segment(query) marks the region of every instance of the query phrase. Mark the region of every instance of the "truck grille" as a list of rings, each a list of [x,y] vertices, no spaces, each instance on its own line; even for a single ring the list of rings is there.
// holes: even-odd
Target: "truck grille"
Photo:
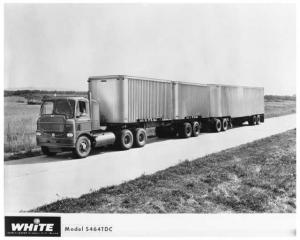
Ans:
[[[46,116],[42,116],[39,121],[39,129],[44,132],[64,132],[64,128],[65,122],[64,117],[58,116],[52,116],[54,117]]]
[[[49,123],[45,122],[41,122],[40,125],[40,127],[41,131],[48,132],[63,132],[64,130],[64,125],[60,123],[56,123],[50,122],[52,123],[48,122]]]

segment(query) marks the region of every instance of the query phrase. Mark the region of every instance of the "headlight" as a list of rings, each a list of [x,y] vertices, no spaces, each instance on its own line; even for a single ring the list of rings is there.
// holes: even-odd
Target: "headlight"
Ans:
[[[41,132],[37,131],[36,134],[36,136],[41,136],[42,135]]]
[[[67,137],[73,137],[74,136],[73,133],[67,133]]]

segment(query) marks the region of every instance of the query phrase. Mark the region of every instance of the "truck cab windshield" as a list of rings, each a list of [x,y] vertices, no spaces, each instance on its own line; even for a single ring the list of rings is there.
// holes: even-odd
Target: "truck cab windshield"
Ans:
[[[68,118],[73,118],[74,116],[75,102],[74,100],[66,99],[56,99],[58,100],[45,101],[42,106],[41,109],[41,115],[65,115],[67,119]]]

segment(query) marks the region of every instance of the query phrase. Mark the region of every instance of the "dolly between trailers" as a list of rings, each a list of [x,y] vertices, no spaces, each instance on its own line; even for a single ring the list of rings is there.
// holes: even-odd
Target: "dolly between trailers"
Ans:
[[[225,131],[235,125],[239,125],[247,121],[252,126],[264,121],[264,99],[263,88],[243,87],[237,86],[196,84],[120,75],[111,75],[112,76],[89,77],[89,85],[88,98],[66,96],[50,97],[43,99],[39,118],[37,122],[37,143],[41,148],[44,154],[51,156],[59,152],[72,150],[75,155],[81,158],[88,156],[93,148],[116,144],[122,149],[126,150],[132,147],[143,147],[146,143],[147,139],[146,128],[156,127],[156,136],[161,137],[174,137],[178,136],[184,138],[195,137],[200,134],[201,129],[208,128],[217,132]]]

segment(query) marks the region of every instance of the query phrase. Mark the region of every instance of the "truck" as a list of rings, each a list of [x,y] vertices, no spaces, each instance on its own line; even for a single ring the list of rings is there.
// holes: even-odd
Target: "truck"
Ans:
[[[252,87],[210,84],[201,84],[123,75],[111,75],[107,76],[88,77],[88,97],[68,96],[53,96],[43,99],[37,124],[36,141],[45,155],[52,156],[59,152],[66,151],[71,151],[79,158],[87,157],[94,148],[112,145],[117,146],[121,149],[127,150],[133,147],[144,147],[147,141],[147,128],[155,129],[156,136],[161,138],[172,137],[190,138],[198,136],[202,130],[207,129],[217,132],[225,131],[234,126],[241,125],[246,121],[250,125],[257,125],[264,121],[264,89],[260,87]]]

